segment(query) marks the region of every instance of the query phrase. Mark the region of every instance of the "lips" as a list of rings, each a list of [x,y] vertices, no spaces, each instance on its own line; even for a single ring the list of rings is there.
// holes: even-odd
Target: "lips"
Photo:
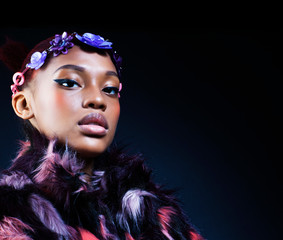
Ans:
[[[78,122],[78,125],[82,133],[86,135],[101,136],[102,136],[106,135],[108,127],[109,127],[107,121],[104,116],[98,113],[91,113],[87,115]]]

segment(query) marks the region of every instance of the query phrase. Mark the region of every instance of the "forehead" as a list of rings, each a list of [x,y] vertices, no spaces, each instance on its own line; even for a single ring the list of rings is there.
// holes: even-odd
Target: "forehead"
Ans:
[[[50,61],[46,69],[43,69],[50,72],[54,72],[59,68],[64,65],[70,64],[71,65],[77,65],[83,67],[88,71],[114,71],[116,72],[116,69],[110,57],[107,53],[104,55],[100,54],[96,52],[87,52],[82,50],[77,46],[72,47],[74,48],[69,49],[68,53],[64,55],[65,54],[62,54],[56,57],[53,57]]]

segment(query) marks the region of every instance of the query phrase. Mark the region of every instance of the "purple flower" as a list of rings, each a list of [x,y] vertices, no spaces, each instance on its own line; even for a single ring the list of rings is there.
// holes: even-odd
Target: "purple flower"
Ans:
[[[122,57],[118,55],[119,54],[115,51],[114,50],[112,57],[113,55],[114,63],[118,72],[118,74],[121,78],[122,64]]]
[[[76,34],[76,38],[82,42],[91,46],[94,47],[101,49],[112,49],[111,44],[112,46],[112,42],[109,42],[102,37],[101,36],[90,33],[84,33],[83,36]]]
[[[51,46],[49,49],[50,52],[53,52],[53,56],[55,57],[62,53],[62,54],[66,54],[68,53],[68,49],[73,47],[75,45],[70,41],[73,39],[73,35],[69,35],[65,32],[64,31],[62,35],[56,34],[54,39],[51,41],[50,42]]]
[[[43,51],[42,53],[38,52],[33,53],[31,57],[30,63],[27,64],[26,67],[30,67],[29,68],[37,70],[38,69],[43,65],[47,56],[47,51]]]

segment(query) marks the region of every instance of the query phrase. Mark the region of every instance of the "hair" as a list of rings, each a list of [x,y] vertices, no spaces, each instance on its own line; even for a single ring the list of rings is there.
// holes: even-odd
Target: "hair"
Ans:
[[[14,72],[20,70],[23,62],[29,52],[29,50],[25,45],[24,43],[18,42],[13,40],[6,36],[6,40],[5,44],[0,47],[0,60],[5,64],[8,69]]]
[[[26,67],[26,65],[30,62],[31,56],[34,52],[42,52],[50,47],[50,41],[55,38],[52,36],[38,43],[35,47],[30,50],[24,43],[16,41],[6,37],[6,42],[0,48],[0,59],[6,66],[10,70],[14,72],[23,72]],[[121,58],[111,49],[100,49],[89,46],[74,38],[72,41],[74,45],[79,46],[82,51],[89,52],[95,52],[99,54],[104,56],[109,55],[112,61],[115,66],[119,76],[120,76],[121,62]],[[35,129],[32,125],[29,120],[23,120],[23,126],[24,134],[28,140],[32,140],[33,133]],[[44,63],[40,69],[43,69],[47,67],[49,62],[53,58],[53,54],[48,54],[46,59]],[[33,73],[34,69],[29,69],[25,74],[25,82],[30,81]],[[21,90],[25,87],[25,83],[17,88]]]

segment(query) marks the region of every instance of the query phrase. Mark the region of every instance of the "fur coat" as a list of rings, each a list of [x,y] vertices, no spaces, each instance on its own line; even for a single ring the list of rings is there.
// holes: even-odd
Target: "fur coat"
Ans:
[[[20,240],[41,239],[64,239],[137,240],[141,239],[152,240],[199,240],[203,239],[186,219],[171,191],[165,190],[151,180],[151,172],[145,165],[141,155],[127,155],[123,150],[113,147],[96,159],[93,175],[89,176],[82,172],[83,165],[72,150],[65,146],[58,146],[55,141],[49,141],[40,134],[35,134],[32,142],[27,141],[22,143],[21,149],[9,169],[2,172],[0,182],[0,239],[16,239]],[[92,180],[86,182],[87,178]]]

